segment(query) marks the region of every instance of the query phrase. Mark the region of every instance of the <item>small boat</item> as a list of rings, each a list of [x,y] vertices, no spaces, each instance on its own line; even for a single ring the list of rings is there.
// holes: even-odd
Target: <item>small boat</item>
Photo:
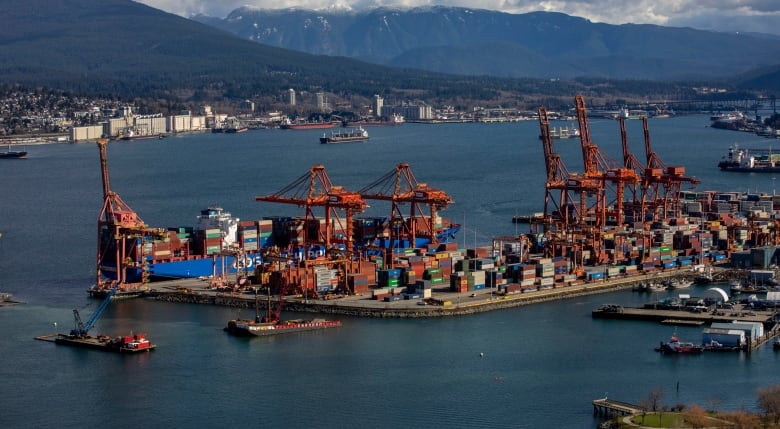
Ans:
[[[715,340],[711,340],[710,342],[703,345],[705,351],[721,352],[730,351],[741,351],[745,349],[745,346],[731,345],[726,345],[719,342]]]
[[[740,294],[743,290],[742,282],[739,280],[733,280],[735,281],[731,281],[729,286],[730,288],[730,292],[733,294]]]
[[[703,271],[701,271],[694,277],[693,282],[695,284],[708,284],[714,282],[714,277],[712,267],[708,265]]]
[[[665,282],[667,290],[672,290],[689,288],[693,284],[692,280],[681,278],[673,278]]]
[[[669,342],[661,342],[655,350],[665,354],[698,354],[704,352],[704,346],[691,343],[692,342],[683,342],[674,334]]]
[[[27,157],[27,152],[25,151],[13,151],[11,150],[11,146],[10,143],[8,146],[8,150],[4,152],[0,152],[0,159],[23,159]]]
[[[289,333],[318,330],[341,326],[341,322],[337,320],[329,320],[317,318],[313,319],[305,319],[281,320],[280,315],[284,291],[281,292],[276,310],[272,312],[271,309],[270,292],[267,296],[266,315],[261,318],[259,312],[257,289],[255,289],[255,319],[236,319],[230,320],[224,330],[233,335],[238,336],[268,336]]]
[[[773,342],[773,350],[778,351],[780,351],[780,338],[776,338]]]
[[[354,129],[338,130],[333,131],[329,134],[324,134],[320,139],[320,143],[325,144],[342,143],[368,141],[369,137],[368,132],[361,127],[353,128]]]

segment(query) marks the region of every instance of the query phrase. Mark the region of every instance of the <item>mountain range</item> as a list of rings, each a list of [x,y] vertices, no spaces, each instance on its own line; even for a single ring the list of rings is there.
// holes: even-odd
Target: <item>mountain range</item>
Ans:
[[[657,40],[639,42],[629,51],[629,37],[617,27],[598,24],[560,14],[533,14],[516,16],[537,19],[536,31],[526,31],[527,45],[519,45],[520,36],[512,28],[496,29],[517,18],[513,15],[473,10],[480,18],[482,35],[469,44],[467,26],[450,21],[468,21],[469,9],[439,8],[399,14],[397,19],[386,9],[386,30],[366,32],[369,23],[346,25],[361,16],[345,14],[317,20],[314,12],[299,11],[299,29],[292,23],[259,21],[249,27],[269,29],[260,33],[276,34],[276,41],[295,40],[292,47],[271,46],[271,40],[259,40],[213,27],[219,22],[201,17],[200,22],[170,14],[130,0],[5,0],[0,20],[0,82],[70,91],[86,95],[194,102],[253,99],[264,109],[279,103],[289,87],[301,92],[325,91],[347,100],[354,95],[366,99],[375,94],[402,99],[419,99],[431,102],[469,104],[475,100],[489,100],[493,104],[528,102],[534,104],[546,97],[566,97],[589,90],[595,96],[663,96],[690,89],[690,85],[671,81],[671,77],[695,77],[698,82],[731,78],[737,73],[753,70],[739,81],[746,88],[779,89],[778,69],[763,58],[778,58],[780,44],[761,38],[734,39],[715,33],[653,27]],[[708,48],[709,55],[692,55],[693,47],[720,42],[727,48]],[[674,42],[666,31],[690,31],[689,41]],[[319,47],[316,53],[301,52],[304,46]],[[237,11],[221,24],[240,20]],[[588,79],[565,80],[565,76],[594,76]],[[623,39],[618,50],[610,41]],[[516,76],[546,76],[542,80]],[[311,33],[305,25],[322,29]],[[379,9],[370,15],[379,20]],[[486,67],[495,66],[492,77]],[[650,37],[636,33],[634,39]],[[573,37],[579,27],[582,37]],[[493,40],[504,33],[504,41]],[[280,11],[270,16],[286,16]],[[655,56],[645,55],[655,49]]]
[[[780,37],[756,34],[726,33],[652,25],[615,25],[599,23],[561,13],[539,12],[516,14],[469,8],[434,6],[408,9],[380,8],[358,12],[289,9],[269,10],[244,7],[236,9],[223,19],[197,16],[193,19],[259,43],[318,55],[343,56],[377,64],[459,74],[508,77],[555,78],[599,77],[615,79],[683,80],[724,79],[759,68],[780,64]]]

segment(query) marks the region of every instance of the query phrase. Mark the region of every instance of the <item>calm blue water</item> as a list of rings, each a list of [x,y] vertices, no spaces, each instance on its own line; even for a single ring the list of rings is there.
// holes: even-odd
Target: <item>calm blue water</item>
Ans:
[[[33,336],[71,329],[73,307],[88,316],[99,303],[86,298],[85,289],[94,282],[95,233],[102,189],[96,144],[29,146],[29,160],[0,162],[0,288],[28,304],[0,310],[0,390],[2,401],[0,427],[86,427],[109,424],[116,428],[145,426],[196,427],[440,427],[594,428],[590,400],[605,396],[637,403],[656,387],[664,390],[663,404],[716,404],[723,409],[754,408],[756,388],[780,383],[780,355],[767,348],[750,355],[714,354],[679,359],[654,353],[652,348],[675,328],[649,323],[591,320],[590,311],[606,302],[637,305],[653,298],[628,291],[458,318],[425,320],[388,320],[346,319],[338,330],[248,341],[227,336],[221,329],[236,310],[129,300],[112,304],[94,330],[113,334],[146,331],[159,346],[151,355],[127,357],[62,347],[32,340]],[[409,162],[418,180],[448,191],[456,203],[442,214],[466,225],[461,243],[486,244],[491,237],[526,231],[510,222],[511,216],[542,210],[544,167],[536,122],[508,124],[408,125],[370,128],[370,143],[320,146],[317,131],[266,130],[234,135],[192,135],[158,140],[110,143],[108,152],[112,188],[151,226],[192,225],[200,209],[215,202],[245,220],[271,215],[303,215],[299,208],[255,202],[254,196],[274,193],[321,163],[334,183],[355,190],[372,182],[402,162]],[[771,175],[722,173],[715,166],[730,144],[765,147],[772,141],[742,133],[709,129],[704,115],[650,121],[653,146],[668,165],[683,165],[702,181],[700,189],[771,191],[774,185]],[[591,137],[609,157],[620,159],[619,132],[615,121],[591,120]],[[582,171],[579,140],[555,142],[571,171]],[[629,143],[640,159],[645,158],[640,122],[629,121]],[[701,328],[680,327],[677,331],[683,339],[700,340]],[[390,207],[372,201],[371,214],[387,215]]]

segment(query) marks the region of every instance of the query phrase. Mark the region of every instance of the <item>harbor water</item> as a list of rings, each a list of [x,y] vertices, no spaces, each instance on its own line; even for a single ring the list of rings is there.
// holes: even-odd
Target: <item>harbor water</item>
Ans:
[[[683,340],[700,342],[702,328],[592,319],[591,311],[605,303],[639,305],[659,297],[627,291],[583,297],[475,315],[438,319],[398,320],[342,318],[342,328],[269,338],[237,339],[221,331],[228,319],[251,314],[228,308],[164,303],[130,299],[112,302],[92,332],[115,335],[145,332],[158,347],[150,354],[127,356],[70,348],[33,340],[35,336],[71,330],[74,308],[87,318],[100,303],[87,297],[86,289],[95,282],[96,225],[103,198],[97,146],[92,143],[27,146],[28,159],[3,161],[0,166],[0,290],[27,304],[0,308],[0,390],[3,400],[0,428],[111,426],[115,428],[157,427],[333,427],[594,428],[598,421],[592,414],[591,400],[605,396],[637,404],[655,389],[662,389],[664,405],[697,404],[706,408],[756,410],[756,389],[780,383],[780,354],[765,346],[751,354],[725,353],[673,357],[652,351],[675,332]],[[464,225],[460,246],[487,245],[491,237],[526,233],[528,225],[511,224],[512,216],[542,211],[545,173],[537,121],[499,124],[413,125],[368,128],[370,141],[352,144],[320,145],[321,131],[261,130],[237,134],[193,134],[162,139],[109,143],[110,186],[150,227],[191,226],[200,210],[216,203],[243,220],[275,215],[303,216],[300,207],[255,202],[254,196],[274,193],[322,163],[333,183],[354,191],[368,185],[402,162],[408,162],[419,181],[447,191],[456,202],[441,215]],[[778,142],[742,133],[711,129],[706,115],[650,120],[651,144],[667,165],[683,165],[701,181],[698,190],[774,192],[775,178],[771,175],[720,172],[716,165],[731,144],[762,148]],[[591,138],[609,158],[621,160],[619,128],[615,120],[591,119]],[[554,141],[570,171],[583,171],[578,138]],[[645,159],[641,121],[627,121],[629,146],[639,159]],[[389,215],[390,207],[372,200],[369,215]],[[685,293],[700,294],[705,288],[696,286]]]

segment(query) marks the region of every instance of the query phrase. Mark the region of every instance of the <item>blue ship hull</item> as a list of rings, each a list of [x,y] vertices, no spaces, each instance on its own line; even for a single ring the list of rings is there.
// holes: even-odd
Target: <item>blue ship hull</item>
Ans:
[[[148,278],[153,281],[170,280],[182,278],[194,278],[216,276],[228,276],[245,273],[252,275],[256,267],[263,262],[260,252],[248,252],[241,264],[236,264],[236,257],[216,255],[212,257],[205,257],[166,262],[154,262],[152,257],[147,257],[146,265]],[[430,244],[430,239],[423,237],[417,237],[413,246],[408,240],[377,239],[373,244],[387,249],[394,248],[422,247]],[[460,229],[460,225],[453,225],[437,234],[437,240],[441,243],[452,242]],[[127,282],[138,282],[142,280],[142,268],[128,267],[126,273]],[[115,266],[112,261],[104,261],[101,271],[104,276],[110,279],[116,279]],[[316,246],[308,251],[308,257],[324,256],[324,249],[320,246]],[[306,256],[306,250],[298,249],[294,254],[286,255],[298,260],[303,260]]]
[[[262,262],[261,254],[257,253],[249,253],[241,264],[236,265],[236,256],[218,256],[167,262],[147,262],[147,274],[152,281],[170,280],[184,278],[190,278],[209,277],[213,275],[218,277],[223,275],[228,276],[239,274],[254,274],[255,266]],[[126,273],[128,282],[138,282],[142,280],[142,270],[137,268],[128,268]],[[110,279],[116,279],[114,265],[105,265],[100,268],[104,276]]]

